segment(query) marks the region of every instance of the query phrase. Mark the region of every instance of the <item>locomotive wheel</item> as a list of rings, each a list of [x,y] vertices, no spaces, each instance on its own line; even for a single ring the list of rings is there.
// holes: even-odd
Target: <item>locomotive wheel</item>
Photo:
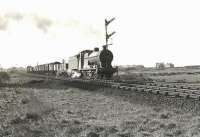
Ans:
[[[100,76],[100,79],[103,79],[104,77],[104,75],[102,73]]]
[[[112,75],[110,74],[105,74],[105,78],[107,79],[111,79]]]
[[[91,79],[93,76],[93,72],[90,70],[88,73],[88,79]]]
[[[98,79],[99,78],[97,73],[94,73],[93,76],[94,79]]]
[[[85,78],[83,79],[87,78],[87,72],[83,71],[82,74],[82,78]]]

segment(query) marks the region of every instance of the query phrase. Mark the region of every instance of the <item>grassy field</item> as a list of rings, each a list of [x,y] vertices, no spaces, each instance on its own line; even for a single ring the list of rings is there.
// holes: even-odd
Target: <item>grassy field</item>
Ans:
[[[26,75],[16,74],[12,74],[10,84],[19,83],[20,86],[10,87],[0,87],[0,137],[71,137],[196,137],[200,136],[200,117],[199,115],[200,103],[189,100],[178,99],[156,95],[144,94],[128,91],[117,90],[105,88],[89,90],[71,87],[62,83],[36,77],[30,77]],[[32,82],[32,86],[28,87],[22,85],[27,82]]]
[[[163,82],[169,82],[186,83],[200,83],[200,69],[196,69],[180,68],[171,68],[160,70],[153,68],[134,69],[129,68],[121,68],[123,69],[119,69],[119,76],[120,76],[126,79],[132,79],[136,78],[140,79],[142,78],[146,80],[151,79],[152,81]]]

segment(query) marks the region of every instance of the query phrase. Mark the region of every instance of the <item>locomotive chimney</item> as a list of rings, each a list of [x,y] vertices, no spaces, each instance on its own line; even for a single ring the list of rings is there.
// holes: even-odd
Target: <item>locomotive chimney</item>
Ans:
[[[99,51],[99,48],[95,47],[94,50],[95,52]]]
[[[103,50],[107,50],[107,45],[104,45],[103,48]]]

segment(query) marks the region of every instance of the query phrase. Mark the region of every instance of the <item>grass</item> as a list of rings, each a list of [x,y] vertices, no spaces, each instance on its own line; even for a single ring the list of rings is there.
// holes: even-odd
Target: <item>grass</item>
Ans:
[[[200,69],[194,68],[181,68],[176,67],[178,68],[167,68],[162,70],[154,69],[156,68],[151,68],[137,69],[129,68],[119,69],[119,75],[120,79],[136,80],[141,81],[146,81],[153,80],[159,82],[169,82],[186,83],[200,83]]]
[[[0,83],[3,83],[10,80],[10,75],[6,72],[0,72]]]
[[[200,136],[200,132],[196,131],[199,126],[197,116],[183,113],[175,113],[171,110],[166,110],[166,108],[158,105],[154,105],[150,104],[150,106],[140,102],[145,102],[145,98],[136,94],[132,94],[130,95],[139,99],[135,100],[133,97],[127,98],[130,94],[120,96],[124,93],[116,90],[108,95],[109,89],[95,91],[83,90],[71,88],[67,89],[41,89],[21,88],[21,94],[17,94],[16,102],[6,105],[14,105],[19,106],[9,110],[13,113],[14,112],[18,114],[6,118],[9,123],[7,129],[9,130],[2,135],[7,134],[11,136],[17,135],[22,137],[29,136],[33,137],[36,136],[48,136],[52,137],[56,136],[60,137],[64,136],[77,137],[81,136],[86,137],[90,136],[95,137],[95,136],[102,137],[125,137],[154,136],[160,137],[165,136],[177,136],[186,137],[185,134],[189,134],[191,132]],[[22,100],[28,98],[28,102],[22,104]],[[95,116],[95,119],[91,119],[90,116]],[[48,114],[45,110],[51,110]],[[186,121],[180,121],[180,117]],[[160,102],[153,102],[158,104]],[[12,130],[12,132],[8,131]]]
[[[197,109],[197,113],[192,113],[195,111],[185,111],[180,108],[182,100],[178,100],[174,98],[167,98],[163,96],[148,94],[150,95],[138,93],[131,91],[116,90],[107,88],[102,89],[98,88],[92,90],[88,89],[81,89],[68,87],[66,83],[63,82],[57,83],[53,81],[42,81],[24,77],[20,79],[16,74],[15,81],[28,80],[29,86],[26,87],[16,88],[5,87],[0,89],[0,100],[7,103],[1,104],[0,115],[0,136],[18,136],[23,137],[27,136],[34,137],[46,137],[44,136],[53,137],[62,137],[66,136],[73,137],[131,137],[152,136],[161,137],[165,136],[188,137],[193,135],[200,136],[199,124],[200,120]],[[194,102],[188,102],[185,103],[190,107]],[[10,103],[5,100],[13,100]],[[196,108],[200,106],[198,102]]]

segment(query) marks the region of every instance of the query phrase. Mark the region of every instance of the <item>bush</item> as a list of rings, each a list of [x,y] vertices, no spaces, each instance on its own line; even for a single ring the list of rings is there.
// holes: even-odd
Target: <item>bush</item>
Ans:
[[[37,120],[41,119],[41,117],[38,113],[30,112],[28,113],[26,113],[26,119],[29,119],[33,121],[37,121]]]
[[[8,73],[6,72],[0,72],[0,83],[7,81],[11,80],[10,79],[10,77]]]
[[[142,74],[120,74],[122,75],[114,76],[113,77],[114,80],[125,82],[128,83],[134,83],[143,84],[147,82],[153,82],[151,81],[153,80],[148,77]]]

